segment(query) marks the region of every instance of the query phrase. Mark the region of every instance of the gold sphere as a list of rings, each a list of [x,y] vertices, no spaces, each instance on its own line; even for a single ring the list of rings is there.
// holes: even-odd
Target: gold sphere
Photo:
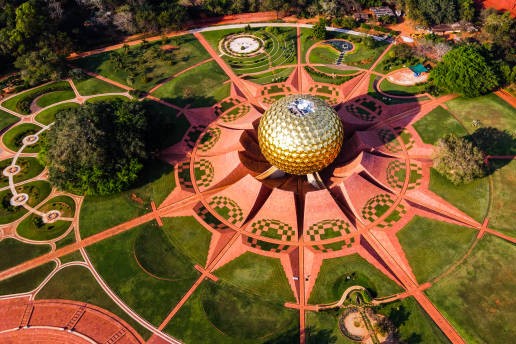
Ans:
[[[258,139],[260,148],[267,161],[279,169],[290,174],[301,175],[313,173],[319,171],[330,164],[338,155],[342,146],[344,134],[342,123],[334,110],[323,100],[317,97],[309,95],[289,95],[273,103],[261,118],[258,128]]]

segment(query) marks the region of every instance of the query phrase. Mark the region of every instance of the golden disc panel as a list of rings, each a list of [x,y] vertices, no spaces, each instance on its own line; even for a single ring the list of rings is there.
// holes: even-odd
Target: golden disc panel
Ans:
[[[274,166],[287,173],[298,175],[313,173],[319,171],[330,164],[338,155],[342,146],[344,134],[342,124],[335,111],[323,100],[317,97],[309,95],[289,95],[273,103],[260,119],[258,130],[258,138],[261,151],[267,160]]]

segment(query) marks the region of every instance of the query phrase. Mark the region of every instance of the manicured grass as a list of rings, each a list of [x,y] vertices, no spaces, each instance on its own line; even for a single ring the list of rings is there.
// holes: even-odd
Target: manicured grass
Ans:
[[[133,188],[127,191],[107,196],[99,196],[87,195],[84,200],[81,208],[80,219],[80,223],[81,235],[83,238],[94,234],[151,211],[150,202],[153,199],[157,206],[162,202],[175,186],[173,167],[161,161],[151,161],[144,168],[141,176]]]
[[[63,269],[56,273],[52,278],[41,290],[36,296],[36,299],[65,299],[89,303],[105,309],[117,315],[128,323],[146,339],[150,337],[151,333],[140,325],[130,317],[104,292],[91,273],[87,268],[80,266],[71,266]]]
[[[45,94],[38,98],[37,97],[36,103],[39,107],[43,108],[62,101],[73,99],[75,98],[75,93],[71,90],[66,90],[64,91],[55,91]]]
[[[117,236],[102,241],[87,248],[88,253],[96,269],[115,292],[133,309],[154,325],[159,325],[186,292],[193,285],[199,274],[190,264],[190,269],[183,269],[184,274],[174,281],[160,279],[153,277],[141,268],[135,258],[135,246],[138,240],[159,239],[160,228],[152,223],[147,223]],[[175,264],[177,263],[161,261],[160,257],[154,257],[158,260],[154,264]],[[168,246],[168,250],[173,250],[173,246]],[[168,256],[163,259],[167,260],[172,257]],[[147,245],[156,244],[151,242]],[[161,244],[166,245],[166,241]]]
[[[79,251],[75,251],[71,253],[63,256],[62,256],[59,258],[62,264],[65,264],[69,262],[79,261],[80,262],[84,261],[80,252]]]
[[[123,89],[103,81],[96,78],[87,78],[80,80],[75,80],[73,81],[75,85],[77,90],[81,96],[87,96],[106,93],[119,93],[117,92],[123,93],[127,91]]]
[[[109,60],[110,52],[94,55],[75,61],[78,66],[87,70],[95,72],[113,80],[132,87],[139,90],[147,91],[165,79],[189,67],[210,57],[203,47],[193,35],[189,34],[168,39],[164,43],[177,48],[165,53],[172,54],[173,58],[172,62],[158,58],[154,58],[150,61],[146,60],[146,72],[144,77],[143,71],[139,71],[131,85],[129,85],[128,80],[129,72],[123,69],[117,70]],[[155,46],[161,46],[162,42],[149,43],[149,48],[143,54],[151,48]],[[139,49],[139,46],[134,46],[129,48],[129,55]],[[121,53],[123,48],[116,51]]]
[[[477,179],[467,184],[462,184],[457,186],[453,184],[445,177],[440,174],[435,170],[431,169],[429,189],[449,202],[453,205],[467,214],[477,221],[482,222],[488,209],[489,201],[489,185],[488,178]]]
[[[493,194],[489,215],[489,227],[493,228],[514,237],[516,236],[516,228],[514,225],[514,215],[515,211],[514,202],[514,190],[516,190],[516,161],[512,160],[509,164],[505,165],[506,161],[504,161],[504,166],[499,166],[499,168],[492,176],[493,185],[492,196]],[[491,161],[491,164],[496,164],[498,161]]]
[[[43,223],[40,216],[35,214],[31,214],[20,223],[17,228],[17,233],[21,236],[31,240],[41,241],[50,240],[57,238],[67,231],[70,228],[71,222],[67,221],[59,220],[53,223],[49,223],[47,224]],[[62,217],[73,217],[75,205],[72,199],[67,196],[59,196],[51,199],[38,209],[41,212],[45,213],[51,210],[58,210],[61,214]]]
[[[116,100],[128,101],[131,99],[127,97],[122,95],[110,95],[108,96],[100,96],[92,98],[89,99],[84,102],[87,103],[96,103],[100,102],[111,101],[109,102]]]
[[[380,90],[381,90],[385,93],[393,95],[408,96],[416,95],[425,92],[425,84],[418,84],[411,86],[407,86],[399,85],[392,83],[388,80],[384,79],[379,86]]]
[[[173,79],[157,89],[154,95],[166,101],[179,106],[185,106],[190,103],[192,107],[208,107],[229,96],[229,87],[221,84],[229,78],[215,62],[211,61],[195,68]],[[225,90],[223,93],[221,89]]]
[[[319,64],[317,63],[324,64],[334,64],[340,55],[340,53],[335,49],[328,45],[320,45],[311,50],[309,58],[309,63]]]
[[[377,42],[377,47],[371,49],[367,47],[362,43],[353,43],[355,46],[355,50],[345,55],[342,63],[366,69],[370,68],[373,64],[378,58],[385,49],[387,48],[388,44],[384,42]]]
[[[471,254],[456,270],[436,283],[426,291],[430,299],[457,330],[464,340],[469,343],[511,343],[516,336],[516,326],[513,320],[516,316],[516,298],[514,298],[514,287],[516,283],[516,275],[514,271],[514,262],[516,258],[516,246],[502,239],[486,234],[480,241]]]
[[[2,258],[0,261],[0,271],[6,270],[6,269],[17,265],[26,261],[44,254],[50,252],[50,245],[34,245],[26,244],[12,238],[6,238],[0,241],[0,251],[2,254]]]
[[[194,293],[167,326],[164,331],[186,343],[204,343],[208,337],[210,343],[292,343],[299,340],[298,312],[286,308],[281,305],[268,303],[259,298],[244,294],[232,288],[222,284],[205,281]]]
[[[368,90],[368,95],[375,98],[388,105],[418,102],[430,99],[426,96],[418,97],[396,98],[391,98],[387,96],[384,96],[377,92],[374,87],[374,83],[379,81],[381,78],[375,75],[371,75]]]
[[[48,275],[55,267],[56,264],[53,262],[49,262],[45,264],[32,269],[4,280],[0,281],[0,295],[4,295],[17,293],[28,292],[36,288]]]
[[[14,183],[18,183],[25,180],[30,179],[38,175],[43,171],[44,167],[37,158],[28,157],[18,158],[15,165],[20,166],[20,171],[13,178]],[[13,159],[7,159],[0,162],[0,172],[4,170],[8,165],[9,167]],[[1,173],[0,180],[0,187],[4,187],[8,185],[8,178]]]
[[[183,254],[201,266],[205,266],[207,259],[211,236],[211,233],[206,229],[192,216],[184,217],[164,218],[162,229],[168,240]]]
[[[340,344],[352,344],[357,342],[350,340],[342,334],[338,326],[338,320],[343,310],[338,309],[332,310],[318,312],[306,312],[306,320],[307,334],[306,343],[311,344],[327,343]]]
[[[62,239],[56,242],[56,248],[60,248],[66,246],[70,244],[75,243],[76,239],[75,238],[75,234],[73,230],[69,232],[69,234]]]
[[[475,239],[477,231],[470,228],[447,223],[416,216],[400,231],[396,234],[415,275],[419,283],[423,283],[429,281],[442,273],[456,261],[462,257],[466,252]]]
[[[431,344],[444,343],[450,343],[446,336],[443,334],[439,328],[421,307],[413,297],[409,297],[402,300],[386,304],[379,307],[376,311],[380,314],[385,315],[395,325],[399,332],[400,343],[427,343]]]
[[[218,45],[220,40],[221,40],[226,36],[235,33],[243,32],[243,30],[238,28],[236,29],[229,29],[219,30],[209,31],[203,32],[201,33],[214,49],[218,52],[219,52]]]
[[[458,136],[464,136],[468,134],[466,130],[447,110],[440,106],[438,106],[433,110],[415,123],[413,125],[414,128],[418,133],[424,143],[434,144],[439,139],[448,134],[454,134]]]
[[[57,91],[70,91],[72,90],[68,82],[64,81],[59,81],[35,88],[15,96],[3,102],[2,105],[7,108],[22,114],[29,114],[29,109],[30,105],[34,99],[43,94],[52,92]]]
[[[306,62],[306,54],[311,46],[320,41],[319,39],[314,39],[316,38],[311,37],[311,29],[306,28],[302,28],[301,31],[300,39],[301,43],[301,54],[302,54],[301,58],[301,62],[304,63]]]
[[[402,289],[394,282],[357,254],[347,256],[324,260],[308,303],[314,304],[327,303],[338,301],[347,288],[354,285],[359,285],[367,288],[374,297],[390,295],[400,292]]]
[[[446,103],[453,114],[459,118],[469,131],[475,130],[471,123],[475,120],[479,120],[484,128],[489,126],[504,130],[508,130],[512,132],[516,131],[516,109],[493,93],[487,95],[475,98],[466,98],[462,97],[451,100]],[[516,152],[511,153],[515,154]]]
[[[6,112],[2,110],[0,110],[0,132],[11,125],[18,122],[20,119],[17,117]]]
[[[333,66],[313,66],[313,68],[321,72],[329,74],[342,75],[348,75],[355,74],[361,71],[357,70],[339,69],[338,70],[337,66],[331,67]]]
[[[282,303],[295,300],[292,290],[288,282],[279,259],[262,256],[249,252],[247,252],[215,271],[215,275],[220,278],[223,282],[234,286],[239,289],[248,293],[256,295],[264,299]]]
[[[245,79],[263,85],[271,83],[275,83],[285,81],[290,75],[295,68],[283,68],[272,71],[269,71],[262,73],[245,77]]]
[[[161,149],[169,147],[181,141],[186,132],[189,128],[190,124],[184,115],[177,116],[177,110],[154,101],[144,100],[143,104],[149,115],[148,122],[150,127],[148,140],[157,148]]]
[[[176,281],[185,278],[194,278],[198,275],[193,268],[192,263],[188,257],[182,254],[182,252],[172,245],[165,234],[161,229],[156,229],[154,227],[141,232],[134,244],[134,251],[135,257],[142,269],[153,276],[158,278],[172,281]]]
[[[23,123],[12,128],[5,133],[2,138],[4,143],[6,147],[14,151],[18,151],[23,145],[22,141],[24,137],[36,133],[42,129],[41,127],[34,124],[28,123]],[[23,153],[34,153],[40,151],[40,145],[38,141],[36,144],[28,146],[24,149]]]
[[[50,184],[45,181],[38,181],[32,182],[16,187],[17,193],[26,193],[30,196],[27,204],[33,207],[40,203],[50,194],[51,188]],[[0,198],[1,202],[0,207],[0,224],[9,223],[19,218],[28,211],[22,207],[15,207],[10,205],[10,199],[13,197],[9,189],[0,192]]]
[[[55,121],[55,117],[58,112],[69,109],[81,107],[78,103],[69,102],[71,103],[66,103],[57,105],[50,108],[42,111],[36,115],[35,119],[40,123],[46,125],[47,125]]]

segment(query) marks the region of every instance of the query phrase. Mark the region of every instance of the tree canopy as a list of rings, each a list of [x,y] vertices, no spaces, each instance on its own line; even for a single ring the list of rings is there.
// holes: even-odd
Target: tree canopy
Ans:
[[[440,88],[450,92],[459,93],[468,97],[473,97],[485,94],[497,87],[498,83],[497,77],[484,55],[480,46],[473,44],[467,44],[455,48],[446,54],[441,61],[431,72],[431,76],[435,85]]]
[[[54,124],[45,135],[43,147],[40,157],[47,164],[49,171],[49,181],[59,188],[75,192],[93,194],[107,194],[120,191],[130,186],[136,179],[145,159],[147,158],[146,135],[147,124],[146,115],[141,103],[135,102],[115,101],[87,104],[81,107],[62,111],[58,113]]]
[[[437,141],[434,155],[433,166],[438,172],[445,176],[454,184],[458,184],[471,182],[473,179],[481,177],[486,173],[483,154],[470,140],[451,134]]]

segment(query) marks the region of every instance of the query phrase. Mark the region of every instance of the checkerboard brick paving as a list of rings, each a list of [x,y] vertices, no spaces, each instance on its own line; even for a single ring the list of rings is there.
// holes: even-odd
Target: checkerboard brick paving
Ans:
[[[281,221],[273,219],[261,219],[252,223],[251,228],[251,232],[266,237],[288,241],[292,240],[295,236],[295,230],[289,225]]]
[[[243,212],[236,202],[229,198],[224,196],[217,195],[210,200],[209,204],[217,213],[223,217],[229,222],[233,224],[236,224],[244,220],[243,216]]]
[[[310,226],[306,233],[312,242],[313,241],[322,240],[336,237],[345,235],[350,233],[350,227],[348,223],[341,219],[326,219],[318,222]]]

